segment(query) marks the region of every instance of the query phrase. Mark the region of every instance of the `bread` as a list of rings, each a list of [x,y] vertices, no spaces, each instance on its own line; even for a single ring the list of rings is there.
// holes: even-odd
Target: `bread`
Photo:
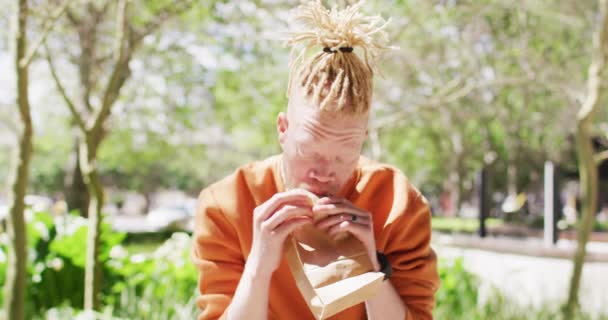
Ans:
[[[302,189],[308,198],[311,206],[314,206],[320,199],[317,195],[305,189]],[[322,214],[314,213],[313,218],[313,220],[315,223],[327,217],[327,214]],[[335,240],[340,240],[344,239],[348,236],[348,232],[340,232],[335,238]]]
[[[320,199],[317,195],[305,189],[302,189],[302,190],[308,198],[311,206],[314,206]],[[327,216],[326,215],[314,214],[313,219],[315,223],[319,221],[323,218]]]
[[[305,189],[302,189],[302,190],[306,195],[309,199],[311,207],[312,206],[314,206],[320,199],[318,196],[311,192]]]

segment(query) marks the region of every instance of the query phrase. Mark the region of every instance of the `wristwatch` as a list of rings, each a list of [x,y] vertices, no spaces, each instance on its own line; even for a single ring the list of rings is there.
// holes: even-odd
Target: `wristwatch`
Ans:
[[[380,272],[384,273],[384,277],[383,281],[385,281],[391,277],[392,273],[393,272],[392,267],[387,257],[382,253],[378,251],[377,252],[377,259],[381,267]]]

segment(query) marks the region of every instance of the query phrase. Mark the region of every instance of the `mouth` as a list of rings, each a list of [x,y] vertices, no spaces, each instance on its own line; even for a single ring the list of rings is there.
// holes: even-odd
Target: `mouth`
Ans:
[[[321,198],[325,197],[330,196],[330,193],[324,190],[312,188],[305,188],[309,191],[313,193],[318,197]]]
[[[315,184],[303,183],[299,185],[299,187],[308,191],[314,194],[320,198],[325,197],[331,196],[332,194],[331,187],[329,186],[320,186]]]

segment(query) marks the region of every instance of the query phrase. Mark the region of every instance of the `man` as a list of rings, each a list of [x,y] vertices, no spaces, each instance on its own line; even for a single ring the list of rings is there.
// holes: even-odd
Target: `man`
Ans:
[[[341,10],[328,11],[317,1],[298,7],[297,17],[307,29],[292,36],[290,43],[319,51],[304,62],[305,50],[292,62],[288,93],[289,101],[286,112],[278,114],[277,131],[282,154],[241,167],[234,173],[201,191],[196,217],[192,259],[200,272],[198,305],[202,311],[200,319],[315,319],[298,290],[283,254],[285,240],[290,236],[298,237],[311,228],[317,228],[332,236],[348,231],[363,243],[375,270],[389,273],[376,296],[335,315],[330,319],[431,319],[438,282],[435,254],[430,247],[430,212],[427,202],[398,169],[359,156],[366,137],[372,93],[373,74],[371,64],[380,51],[386,48],[385,21],[378,17],[366,17],[359,13],[361,3]],[[305,189],[322,198],[311,207]],[[365,63],[354,53],[354,48],[362,49],[365,54]],[[313,224],[312,216],[319,214],[327,217]]]

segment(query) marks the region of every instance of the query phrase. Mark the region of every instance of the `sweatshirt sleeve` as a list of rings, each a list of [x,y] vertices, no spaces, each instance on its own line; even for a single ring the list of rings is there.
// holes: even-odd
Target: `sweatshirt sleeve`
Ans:
[[[437,269],[437,257],[430,246],[431,234],[431,214],[428,204],[425,199],[420,193],[410,194],[414,200],[408,206],[404,213],[390,224],[386,234],[389,238],[385,251],[393,269],[393,274],[390,280],[408,308],[406,320],[419,320],[434,319],[432,314],[435,303],[435,293],[439,286],[439,279]]]
[[[196,304],[201,310],[198,320],[219,319],[224,319],[226,309],[230,303],[236,289],[244,268],[244,260],[240,248],[237,233],[234,227],[220,209],[214,197],[211,189],[207,188],[200,193],[197,211],[195,215],[192,251],[192,260],[199,272],[198,287],[200,295],[196,298]]]

